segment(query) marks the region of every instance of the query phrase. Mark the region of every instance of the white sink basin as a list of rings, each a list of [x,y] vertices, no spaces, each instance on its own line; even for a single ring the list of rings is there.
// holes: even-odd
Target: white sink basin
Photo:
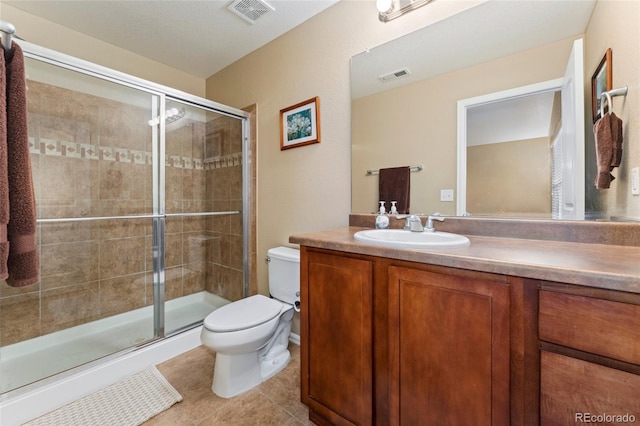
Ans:
[[[470,244],[469,239],[462,235],[444,232],[413,232],[408,230],[392,229],[374,229],[356,232],[354,235],[355,240],[362,242],[400,248],[433,248],[456,247],[466,246]]]

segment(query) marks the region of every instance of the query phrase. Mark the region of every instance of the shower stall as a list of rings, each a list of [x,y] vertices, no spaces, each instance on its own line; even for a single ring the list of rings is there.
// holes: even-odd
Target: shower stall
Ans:
[[[248,295],[248,216],[249,190],[248,113],[19,41],[25,54],[29,139],[37,211],[40,281],[36,285],[15,289],[0,281],[0,393],[5,397],[37,386],[39,382],[140,349],[200,325],[205,316],[216,308]]]

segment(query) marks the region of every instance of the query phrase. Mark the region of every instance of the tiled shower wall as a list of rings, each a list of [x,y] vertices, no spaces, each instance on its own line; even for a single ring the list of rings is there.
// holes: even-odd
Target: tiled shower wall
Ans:
[[[152,209],[151,127],[147,125],[149,112],[141,108],[28,80],[29,131],[34,184],[39,218],[54,218],[150,214]],[[41,263],[41,280],[37,285],[13,289],[0,280],[0,347],[52,332],[153,304],[152,219],[119,220],[53,223],[40,224],[38,235]],[[241,121],[211,113],[207,122],[191,120],[187,117],[166,126],[166,213],[242,210],[242,146]],[[166,300],[206,290],[229,300],[242,298],[242,215],[166,219],[165,258]]]

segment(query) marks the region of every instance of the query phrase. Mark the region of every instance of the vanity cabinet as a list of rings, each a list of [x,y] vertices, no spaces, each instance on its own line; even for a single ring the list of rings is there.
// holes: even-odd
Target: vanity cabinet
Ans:
[[[309,408],[311,421],[323,425],[508,425],[510,421],[510,288],[504,276],[481,273],[303,247],[301,253],[301,399]]]
[[[620,424],[640,421],[640,294],[438,266],[408,261],[301,246],[301,379],[302,401],[309,407],[310,419],[320,425],[563,425],[581,423]]]
[[[640,424],[640,301],[638,259],[640,243],[638,228],[607,224],[607,232],[596,223],[585,226],[532,224],[523,237],[518,237],[523,222],[498,224],[492,229],[512,238],[476,236],[469,247],[447,250],[404,250],[354,242],[354,233],[361,228],[358,223],[352,227],[290,237],[290,241],[301,245],[301,399],[309,408],[309,418],[319,425],[498,425],[521,426],[591,424]],[[528,239],[542,230],[587,238],[584,242]],[[476,224],[486,231],[488,222],[465,218],[446,231],[473,231]],[[616,242],[614,246],[600,241]]]
[[[542,285],[539,295],[539,337],[541,341],[541,381],[540,420],[542,425],[560,425],[581,423],[616,424],[631,423],[640,420],[640,295],[612,291],[587,289],[549,283]],[[595,416],[611,416],[600,419]]]

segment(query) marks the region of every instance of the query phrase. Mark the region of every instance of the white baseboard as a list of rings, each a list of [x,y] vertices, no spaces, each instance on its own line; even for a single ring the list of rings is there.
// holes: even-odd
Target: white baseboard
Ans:
[[[299,346],[300,344],[300,337],[299,335],[294,333],[290,333],[289,341]]]

